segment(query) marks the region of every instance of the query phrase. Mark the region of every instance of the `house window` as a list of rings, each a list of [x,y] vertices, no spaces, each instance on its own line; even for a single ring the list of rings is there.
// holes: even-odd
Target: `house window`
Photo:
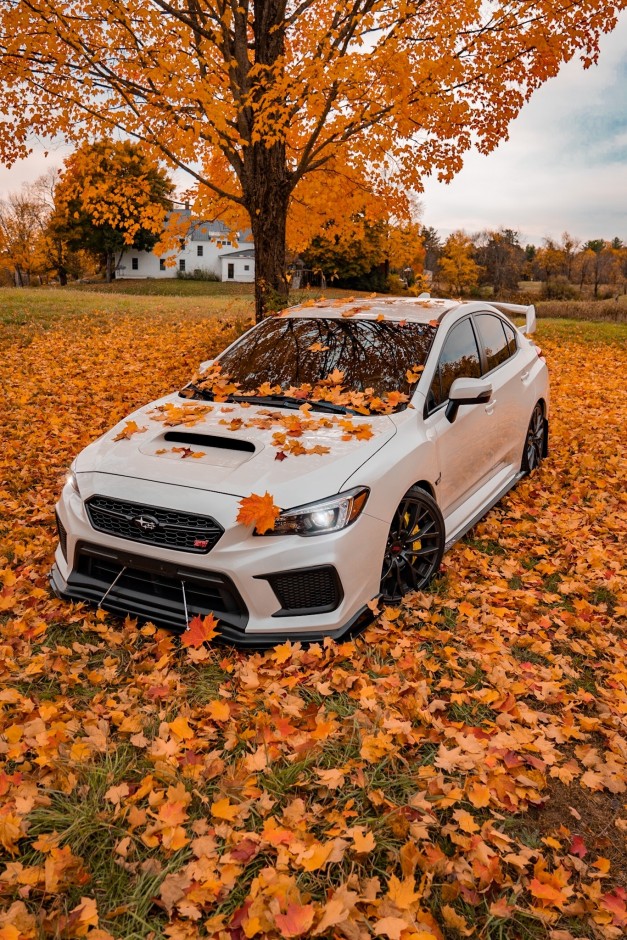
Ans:
[[[166,270],[166,266],[165,259],[163,259],[163,258],[159,260],[159,267],[160,271],[164,271]]]
[[[184,272],[186,268],[186,263],[185,259],[180,259],[178,265],[179,263],[179,271]]]
[[[233,263],[228,263],[227,270],[227,279],[231,280],[234,279],[234,267],[235,267]]]
[[[139,259],[136,257],[132,257],[131,262],[132,270],[137,271],[139,268]]]
[[[248,271],[250,270],[250,266],[246,264],[244,266],[244,271]]]
[[[202,257],[203,255],[203,250],[204,246],[200,244],[197,247],[197,255],[198,257]]]

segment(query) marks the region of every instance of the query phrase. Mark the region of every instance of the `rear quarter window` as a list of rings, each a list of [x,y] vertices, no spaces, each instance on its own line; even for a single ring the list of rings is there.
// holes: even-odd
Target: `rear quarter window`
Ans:
[[[490,314],[478,314],[475,318],[485,353],[487,362],[485,372],[489,372],[509,359],[515,350],[515,338],[511,337],[514,342],[513,349],[510,343],[510,339],[506,333],[506,326],[500,317]]]

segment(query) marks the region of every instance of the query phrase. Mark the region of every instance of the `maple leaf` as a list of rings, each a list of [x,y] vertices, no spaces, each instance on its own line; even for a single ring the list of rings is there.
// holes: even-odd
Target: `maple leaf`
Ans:
[[[328,346],[324,345],[320,342],[315,342],[307,348],[308,350],[314,352],[319,352],[326,351],[330,348]]]
[[[241,811],[239,804],[231,804],[228,797],[225,797],[211,804],[211,813],[214,817],[231,822],[237,818]]]
[[[216,721],[224,722],[228,720],[230,715],[230,708],[229,703],[223,700],[216,700],[211,702],[210,702],[207,709],[211,717]]]
[[[418,381],[422,372],[424,370],[424,366],[420,365],[415,365],[406,371],[406,377],[408,382],[412,384]]]
[[[293,903],[289,904],[285,914],[277,913],[274,917],[276,925],[282,937],[289,938],[302,936],[308,932],[313,923],[315,910],[313,904],[301,905]]]
[[[253,494],[240,500],[239,504],[240,508],[236,521],[248,526],[254,526],[257,534],[261,535],[273,528],[276,520],[279,516],[281,511],[274,503],[272,495],[266,492],[264,496]]]
[[[128,439],[136,433],[144,433],[147,429],[147,427],[139,427],[134,420],[126,420],[124,427],[113,439],[115,441],[119,441],[124,439]]]
[[[218,621],[214,618],[213,614],[209,614],[203,617],[197,615],[192,618],[181,637],[181,644],[186,647],[198,648],[204,643],[214,638],[217,634]]]
[[[400,940],[401,934],[412,925],[403,919],[395,916],[387,916],[376,921],[373,926],[374,932],[376,936],[383,936],[389,938],[389,940]]]

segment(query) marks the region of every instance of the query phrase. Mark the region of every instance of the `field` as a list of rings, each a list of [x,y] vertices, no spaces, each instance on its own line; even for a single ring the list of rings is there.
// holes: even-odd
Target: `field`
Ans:
[[[184,383],[200,361],[211,356],[245,326],[253,307],[250,295],[172,297],[36,290],[0,292],[0,338],[3,403],[0,415],[0,606],[0,938],[191,939],[198,937],[447,940],[473,936],[495,940],[619,939],[627,927],[627,796],[626,773],[627,659],[625,566],[627,418],[627,325],[543,318],[537,335],[552,370],[551,457],[507,497],[447,557],[431,592],[415,594],[397,608],[385,608],[364,635],[349,642],[304,648],[287,643],[265,653],[244,653],[209,645],[186,648],[176,635],[52,598],[46,582],[55,546],[53,505],[73,455],[132,408]]]

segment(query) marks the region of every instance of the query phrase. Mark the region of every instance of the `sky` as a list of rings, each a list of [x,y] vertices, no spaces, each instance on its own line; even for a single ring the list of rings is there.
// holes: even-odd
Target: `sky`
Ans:
[[[422,198],[423,209],[422,222],[444,235],[461,228],[471,233],[487,228],[505,227],[520,231],[523,241],[539,244],[544,237],[559,237],[564,230],[582,239],[619,237],[627,243],[627,14],[623,14],[615,31],[601,38],[599,63],[585,71],[577,58],[565,65],[559,75],[540,88],[510,127],[509,138],[488,156],[470,152],[460,173],[448,186],[428,178]]]
[[[449,185],[427,178],[422,199],[422,224],[435,227],[443,237],[460,228],[472,233],[488,228],[506,227],[519,231],[523,242],[540,243],[544,237],[559,237],[564,230],[583,240],[618,237],[627,242],[627,13],[623,13],[614,32],[602,38],[599,63],[585,71],[578,59],[573,60],[555,77],[538,90],[510,127],[509,138],[487,157],[471,151],[466,157],[464,168]],[[8,169],[0,164],[0,197],[20,188],[22,183],[32,181],[52,167],[60,168],[70,149],[62,143],[35,144],[32,156]],[[177,182],[185,186],[182,176]]]

